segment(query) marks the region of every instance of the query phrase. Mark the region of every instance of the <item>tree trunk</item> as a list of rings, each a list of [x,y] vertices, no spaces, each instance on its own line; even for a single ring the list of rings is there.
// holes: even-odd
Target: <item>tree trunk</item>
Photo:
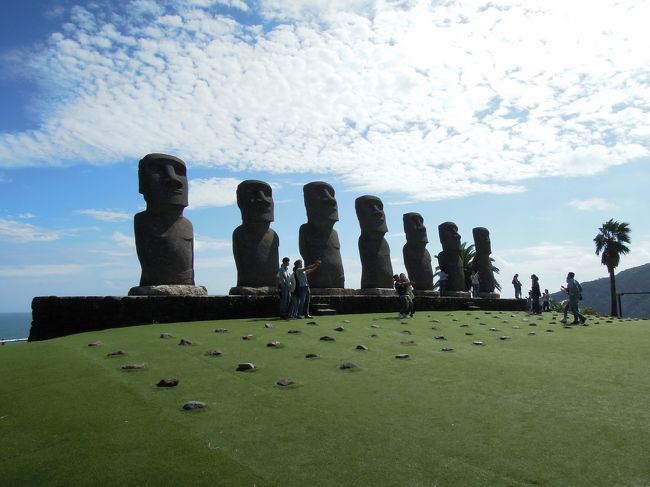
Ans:
[[[610,286],[611,308],[611,316],[618,317],[618,304],[617,299],[615,278],[614,269],[608,266],[609,275],[610,279]]]

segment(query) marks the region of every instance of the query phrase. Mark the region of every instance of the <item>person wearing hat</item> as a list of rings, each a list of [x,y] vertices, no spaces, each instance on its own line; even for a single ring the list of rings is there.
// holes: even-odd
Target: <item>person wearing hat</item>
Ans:
[[[292,293],[294,292],[296,284],[294,274],[289,268],[290,261],[289,257],[283,257],[281,265],[277,273],[278,285],[280,293],[280,318],[285,319],[289,319],[289,311]]]
[[[539,284],[539,277],[532,273],[531,278],[532,284],[531,288],[532,308],[532,314],[541,314],[541,309],[540,302],[541,292]]]

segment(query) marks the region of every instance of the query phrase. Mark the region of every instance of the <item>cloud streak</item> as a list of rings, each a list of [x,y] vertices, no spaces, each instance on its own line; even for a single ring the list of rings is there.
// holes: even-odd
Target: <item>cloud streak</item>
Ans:
[[[256,13],[274,24],[243,24],[214,10],[220,5],[248,11],[243,1],[177,1],[175,9],[148,2],[130,3],[146,11],[146,22],[133,15],[75,7],[69,21],[44,46],[10,58],[7,65],[52,86],[58,96],[43,92],[44,117],[35,130],[0,134],[0,162],[6,167],[72,160],[107,163],[140,157],[152,148],[177,154],[190,164],[241,171],[329,174],[357,192],[398,193],[408,201],[449,199],[480,193],[524,192],[527,179],[557,176],[588,176],[650,155],[650,134],[645,130],[650,112],[649,88],[650,34],[643,19],[650,17],[648,2],[600,2],[496,1],[482,6],[472,2],[384,2],[260,1]],[[192,205],[220,206],[225,202],[204,193]]]

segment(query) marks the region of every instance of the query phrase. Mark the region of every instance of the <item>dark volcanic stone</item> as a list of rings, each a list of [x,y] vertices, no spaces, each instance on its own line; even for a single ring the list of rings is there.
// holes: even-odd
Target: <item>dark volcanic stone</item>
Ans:
[[[181,339],[178,345],[184,346],[188,346],[193,344],[193,343],[190,339],[182,338]]]
[[[407,359],[409,358],[409,354],[405,354],[404,353],[400,354],[396,354],[395,357],[397,359]]]
[[[415,341],[413,340],[406,340],[399,342],[403,345],[415,345]]]
[[[344,330],[346,329],[342,326],[340,326],[336,328],[333,330],[340,332],[346,331]]]
[[[509,336],[502,336],[498,339],[503,340],[508,340],[512,338]]]
[[[317,325],[317,322],[313,321],[310,321],[305,324],[309,325]]]
[[[332,342],[335,341],[335,338],[328,336],[323,336],[319,338],[321,339],[319,340],[324,341],[328,341]]]
[[[546,332],[552,332],[555,330],[549,329],[547,329]]]
[[[371,334],[370,337],[373,338],[378,338],[379,335],[377,334]]]
[[[124,370],[137,370],[146,368],[144,363],[139,363],[137,364],[125,364],[120,367]]]
[[[277,341],[269,341],[266,346],[270,348],[281,348],[282,346],[281,342]]]
[[[479,346],[483,346],[484,344],[484,342],[480,341],[474,341],[473,344]]]
[[[305,358],[310,359],[320,358],[318,357],[320,356],[314,353],[309,353],[305,355]]]
[[[103,345],[103,344],[100,340],[94,342],[88,343],[89,348],[90,347],[99,347]]]
[[[268,329],[273,328],[273,324],[271,323],[265,323],[264,327]]]
[[[301,332],[300,330],[292,329],[287,331],[288,334],[300,334]]]
[[[447,348],[442,348],[441,351],[446,352],[450,352],[455,350],[453,348],[445,347]]]
[[[205,353],[206,356],[220,356],[222,355],[222,351],[217,349],[213,350],[210,350]]]
[[[126,352],[122,350],[116,350],[118,351],[109,352],[107,355],[107,357],[117,357],[126,355]]]
[[[367,351],[368,349],[368,347],[364,345],[360,344],[355,347],[357,351],[358,350]]]
[[[407,330],[402,330],[401,334],[402,333],[407,335],[411,335],[412,334],[411,331]]]
[[[243,336],[242,339],[245,340],[250,340],[254,339],[254,336],[251,334],[250,334]]]
[[[184,410],[187,410],[202,409],[206,407],[206,403],[199,401],[190,401],[182,405]]]
[[[256,369],[256,367],[253,363],[247,362],[249,363],[239,363],[236,369],[236,371],[247,371]]]
[[[465,335],[467,336],[471,336],[474,334],[471,332],[466,332]]]
[[[161,339],[168,339],[173,338],[173,335],[170,333],[162,333],[160,336]]]
[[[214,331],[217,333],[226,333],[229,331],[225,328],[218,328]]]
[[[439,335],[434,338],[437,340],[446,340],[446,339],[443,335]]]
[[[284,378],[277,381],[276,384],[280,386],[288,386],[296,384],[296,383],[294,380],[286,378]]]
[[[165,379],[161,379],[157,384],[157,387],[174,387],[178,385],[179,383],[179,379],[175,378],[163,378]]]
[[[340,369],[344,370],[347,369],[353,369],[358,367],[353,363],[349,362],[345,362],[341,364]]]

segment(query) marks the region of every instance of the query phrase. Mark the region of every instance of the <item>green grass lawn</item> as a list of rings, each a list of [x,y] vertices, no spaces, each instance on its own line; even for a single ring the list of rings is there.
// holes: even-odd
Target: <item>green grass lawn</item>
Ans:
[[[540,320],[522,313],[476,312],[423,312],[406,321],[387,314],[337,316],[289,321],[255,319],[151,325],[94,332],[0,349],[0,485],[233,486],[650,486],[650,321],[590,320],[590,326],[565,329],[548,313]],[[181,406],[190,399],[206,402],[207,408],[186,412]],[[157,388],[158,380],[169,377],[181,379],[177,388]],[[236,372],[239,362],[254,362],[257,371]],[[146,363],[145,370],[123,371],[124,363]],[[281,387],[275,383],[282,378],[294,379],[295,386]],[[107,353],[120,349],[127,351],[126,357],[108,358]],[[218,357],[205,356],[206,351],[217,348],[224,353]],[[347,360],[358,368],[344,371],[338,367]],[[270,340],[282,341],[282,349],[266,347]],[[179,346],[181,337],[194,341],[192,346]],[[336,338],[332,343],[318,340],[324,334]],[[409,353],[409,360],[395,359],[397,353]],[[175,335],[171,340],[159,338],[164,331]],[[368,351],[354,350],[359,343],[368,346]],[[321,358],[305,359],[307,353],[317,353]],[[87,346],[98,339],[103,346]],[[214,333],[221,326],[229,332]]]

